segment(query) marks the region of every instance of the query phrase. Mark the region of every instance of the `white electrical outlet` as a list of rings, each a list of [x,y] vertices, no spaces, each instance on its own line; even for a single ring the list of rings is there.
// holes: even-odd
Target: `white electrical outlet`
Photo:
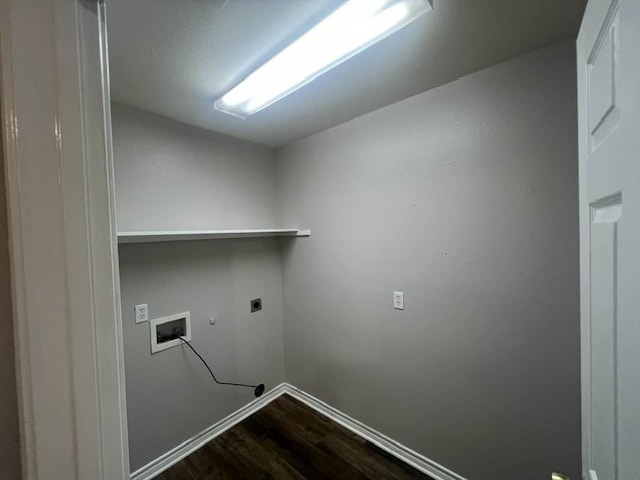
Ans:
[[[394,309],[403,310],[404,310],[404,293],[402,292],[394,291],[393,294],[393,299]]]
[[[139,304],[134,307],[135,317],[135,322],[137,323],[141,323],[147,321],[148,321],[148,304]]]

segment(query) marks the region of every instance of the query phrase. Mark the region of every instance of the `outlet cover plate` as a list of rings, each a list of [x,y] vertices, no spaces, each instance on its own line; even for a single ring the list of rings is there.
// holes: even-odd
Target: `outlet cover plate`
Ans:
[[[148,321],[149,318],[148,313],[148,304],[139,304],[134,307],[135,318],[135,322],[136,324],[141,323]]]
[[[394,291],[393,294],[394,309],[400,310],[404,310],[404,292]]]

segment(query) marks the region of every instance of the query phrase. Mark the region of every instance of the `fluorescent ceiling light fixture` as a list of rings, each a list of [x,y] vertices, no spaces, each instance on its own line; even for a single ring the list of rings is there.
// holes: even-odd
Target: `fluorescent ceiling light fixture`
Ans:
[[[261,110],[310,82],[320,75],[407,25],[432,8],[430,0],[349,0],[327,17],[248,76],[237,85],[220,97],[214,104],[215,109],[238,117],[245,118]]]

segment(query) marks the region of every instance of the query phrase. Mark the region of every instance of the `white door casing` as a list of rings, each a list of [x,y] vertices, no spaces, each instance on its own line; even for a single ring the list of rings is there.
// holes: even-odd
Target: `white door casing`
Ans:
[[[104,6],[93,0],[0,0],[0,84],[10,238],[10,252],[23,479],[28,480],[124,480],[129,474],[115,226],[109,112]]]
[[[579,126],[581,280],[583,476],[591,480],[640,480],[640,0],[589,0],[577,41],[577,59]]]

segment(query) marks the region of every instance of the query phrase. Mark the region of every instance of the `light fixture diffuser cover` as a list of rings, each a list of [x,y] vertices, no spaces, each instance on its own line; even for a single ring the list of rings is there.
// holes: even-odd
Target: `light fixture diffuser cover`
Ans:
[[[431,0],[349,0],[328,16],[249,75],[243,80],[220,97],[213,106],[216,110],[242,118],[256,113],[305,85],[324,73],[402,28],[432,9]]]

